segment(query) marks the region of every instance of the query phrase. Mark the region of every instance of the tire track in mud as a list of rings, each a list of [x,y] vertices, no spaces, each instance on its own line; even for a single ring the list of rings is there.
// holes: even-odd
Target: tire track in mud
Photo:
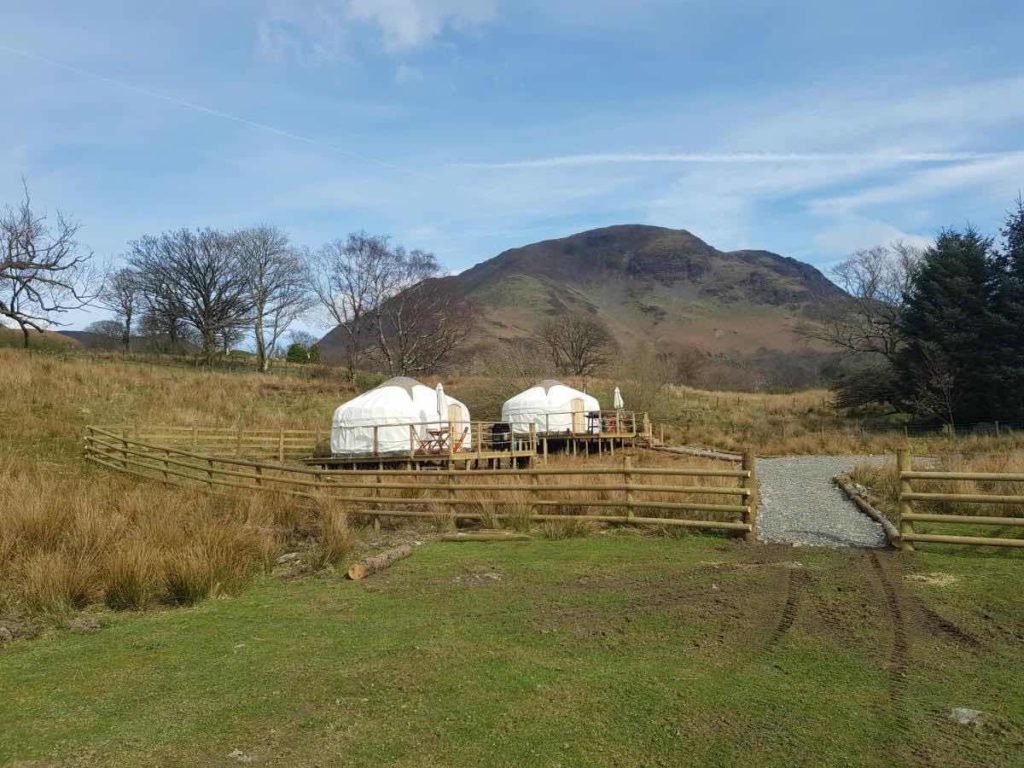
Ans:
[[[791,565],[788,572],[786,592],[786,598],[780,613],[778,622],[769,636],[765,646],[765,651],[770,650],[781,641],[793,626],[799,610],[805,587],[809,580],[807,573]]]
[[[910,640],[908,632],[906,615],[903,607],[901,591],[883,565],[877,553],[869,550],[866,556],[880,584],[892,629],[892,645],[888,665],[888,695],[899,724],[903,726],[903,704],[909,667]]]

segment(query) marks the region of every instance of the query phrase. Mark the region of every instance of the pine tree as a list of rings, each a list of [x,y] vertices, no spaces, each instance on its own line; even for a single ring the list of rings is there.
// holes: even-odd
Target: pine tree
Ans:
[[[295,341],[289,346],[286,353],[286,361],[290,363],[308,363],[310,359],[308,349],[299,342]]]
[[[964,424],[1000,417],[991,395],[998,385],[998,374],[992,362],[993,297],[997,270],[992,251],[992,242],[970,227],[963,232],[942,231],[933,247],[929,248],[911,283],[900,322],[908,342],[897,362],[902,405],[917,414],[951,424]]]
[[[1000,385],[995,395],[998,399],[1000,416],[1004,421],[1024,422],[1024,197],[1018,197],[1013,211],[1009,214],[1002,230],[1003,248],[996,258],[996,281],[993,311],[994,320],[993,337],[993,366]]]

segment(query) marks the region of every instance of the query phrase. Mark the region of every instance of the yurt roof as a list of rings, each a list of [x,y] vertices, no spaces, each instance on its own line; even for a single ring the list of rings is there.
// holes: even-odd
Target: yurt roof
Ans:
[[[402,388],[412,397],[414,387],[421,386],[425,386],[411,377],[399,376],[390,379],[379,385],[376,389],[391,387]]]
[[[547,379],[549,380],[544,380],[533,386],[543,388],[547,392],[552,388],[556,386],[564,386],[561,382],[553,379]]]

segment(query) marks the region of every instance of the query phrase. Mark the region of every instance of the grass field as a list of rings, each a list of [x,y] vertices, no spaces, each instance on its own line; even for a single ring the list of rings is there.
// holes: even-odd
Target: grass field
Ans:
[[[86,466],[81,462],[81,430],[88,422],[192,423],[320,428],[352,389],[337,378],[210,371],[0,349],[0,501],[0,625],[14,640],[0,636],[0,763],[20,766],[223,765],[407,765],[1013,766],[1024,749],[1024,681],[1018,673],[1024,610],[1018,596],[1021,558],[1001,552],[931,548],[908,556],[757,546],[724,537],[611,531],[582,537],[496,544],[428,543],[389,570],[357,585],[340,578],[341,567],[358,551],[429,534],[429,530],[350,530],[331,508],[307,509],[273,498],[212,499]],[[757,422],[764,400],[689,392],[705,402],[719,424]],[[825,408],[818,392],[770,401],[795,434],[810,434],[813,417],[798,428],[800,410]],[[453,381],[452,391],[482,410],[508,386],[476,378]],[[983,710],[980,726],[959,726],[947,718],[952,706]],[[299,548],[301,561],[275,566],[277,554]],[[996,459],[969,454],[961,460],[994,469]]]
[[[236,598],[207,601],[194,608],[135,615],[100,612],[100,631],[84,635],[63,631],[43,641],[17,643],[0,653],[0,761],[22,765],[235,765],[243,758],[260,765],[817,766],[1017,766],[1024,747],[1024,679],[1018,674],[1024,610],[1018,598],[1019,561],[924,554],[912,556],[754,547],[713,537],[659,538],[608,534],[583,540],[513,544],[429,544],[385,573],[359,585],[335,578],[265,579]],[[981,726],[960,726],[947,719],[952,706],[984,711]]]

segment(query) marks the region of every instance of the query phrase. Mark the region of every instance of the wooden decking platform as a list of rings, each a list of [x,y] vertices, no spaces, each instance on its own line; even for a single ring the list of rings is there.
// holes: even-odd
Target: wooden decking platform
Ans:
[[[537,455],[533,447],[504,450],[462,451],[449,454],[441,454],[420,452],[373,455],[339,455],[324,457],[308,457],[301,459],[301,463],[328,469],[424,469],[510,469],[530,467]]]

